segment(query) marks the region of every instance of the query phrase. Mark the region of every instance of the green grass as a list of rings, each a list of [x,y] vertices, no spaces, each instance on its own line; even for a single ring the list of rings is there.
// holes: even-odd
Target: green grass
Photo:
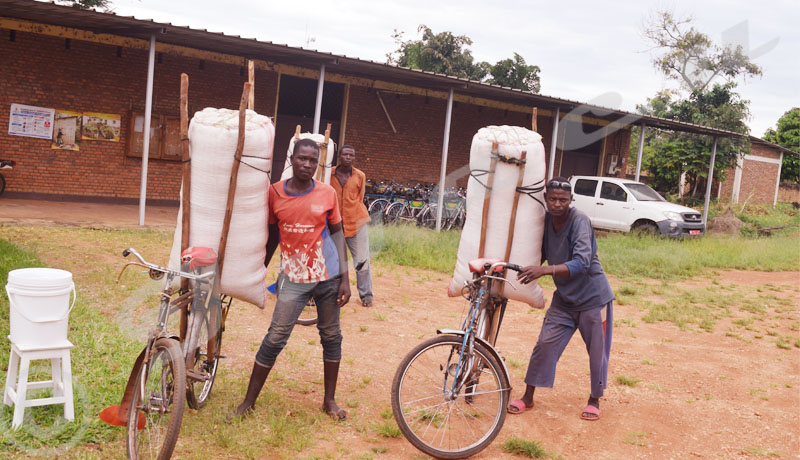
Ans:
[[[641,379],[629,377],[622,375],[618,375],[615,380],[617,384],[632,387],[636,386],[640,381],[641,383]]]
[[[787,251],[789,247],[799,248],[797,233],[779,235],[768,238],[758,238],[711,236],[682,240],[640,237],[624,234],[614,234],[598,239],[598,254],[606,272],[624,279],[650,278],[664,280],[673,280],[689,278],[708,273],[714,269],[738,269],[772,271],[800,270],[800,258],[797,251]],[[381,262],[427,269],[448,274],[452,274],[458,248],[460,232],[438,232],[411,226],[371,226],[370,244],[373,259]],[[620,294],[625,298],[639,293],[634,287],[622,287]]]
[[[537,459],[544,459],[563,460],[563,457],[557,454],[548,451],[537,441],[530,441],[515,437],[512,437],[504,442],[501,447],[505,452],[516,455]]]
[[[14,409],[4,406],[0,410],[0,457],[3,452],[44,450],[49,447],[81,444],[88,442],[100,443],[115,438],[119,430],[102,423],[96,416],[106,406],[117,403],[128,376],[130,363],[120,357],[133,357],[138,353],[140,344],[118,333],[116,325],[108,318],[93,308],[82,286],[78,283],[78,296],[75,306],[70,315],[68,338],[76,346],[71,350],[75,411],[75,420],[67,423],[62,417],[64,405],[52,405],[26,409],[26,420],[20,430],[9,431]],[[8,241],[0,239],[0,285],[6,286],[8,272],[17,268],[40,267],[45,265],[30,251],[23,250]],[[9,332],[9,307],[6,295],[1,295],[0,300],[0,337],[5,338]],[[0,340],[0,369],[7,370],[10,343],[6,340]],[[50,371],[43,366],[37,366],[40,380],[49,379]]]

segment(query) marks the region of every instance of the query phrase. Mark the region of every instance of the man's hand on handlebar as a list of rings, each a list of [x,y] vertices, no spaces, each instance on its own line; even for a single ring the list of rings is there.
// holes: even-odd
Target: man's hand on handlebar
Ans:
[[[528,284],[544,275],[551,273],[553,267],[546,267],[539,265],[531,265],[522,267],[522,271],[518,273],[517,278],[521,284]]]

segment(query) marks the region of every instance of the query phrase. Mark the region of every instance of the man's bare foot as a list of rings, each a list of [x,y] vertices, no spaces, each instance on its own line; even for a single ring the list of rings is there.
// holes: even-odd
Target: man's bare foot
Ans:
[[[322,409],[335,421],[342,421],[346,420],[347,413],[337,405],[335,401],[331,400],[329,401],[324,401]]]

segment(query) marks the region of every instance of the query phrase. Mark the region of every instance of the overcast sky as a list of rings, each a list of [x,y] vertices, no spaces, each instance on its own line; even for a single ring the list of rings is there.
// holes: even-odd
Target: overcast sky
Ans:
[[[110,0],[115,13],[280,43],[382,62],[396,46],[391,37],[394,29],[406,31],[406,38],[418,38],[417,27],[423,23],[438,32],[447,30],[473,39],[471,49],[475,58],[493,63],[516,52],[541,69],[542,94],[635,111],[635,106],[665,87],[674,87],[676,83],[667,81],[653,70],[651,54],[641,32],[646,18],[658,9],[668,8],[679,15],[692,15],[696,28],[718,42],[734,40],[752,51],[778,38],[777,46],[753,58],[763,69],[765,75],[739,83],[739,93],[751,102],[751,134],[761,137],[790,108],[800,106],[800,27],[800,0],[770,0],[763,2],[748,0],[681,0],[663,1],[619,0],[611,2],[579,1],[467,0],[454,1],[308,0],[302,2],[263,0]]]

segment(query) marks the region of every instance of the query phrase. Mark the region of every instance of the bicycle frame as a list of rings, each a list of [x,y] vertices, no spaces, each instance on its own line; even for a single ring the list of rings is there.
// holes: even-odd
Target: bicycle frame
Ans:
[[[454,358],[455,349],[451,351],[451,358],[449,358],[442,389],[449,398],[453,398],[460,393],[472,374],[475,361],[473,350],[475,341],[486,347],[502,365],[503,371],[510,383],[510,376],[505,362],[494,347],[487,339],[487,334],[493,332],[496,338],[497,331],[488,331],[489,325],[494,324],[491,320],[495,314],[500,314],[505,306],[506,299],[495,297],[495,281],[509,282],[503,277],[491,275],[499,267],[506,267],[506,262],[497,262],[484,270],[484,274],[477,274],[471,282],[467,282],[466,287],[470,288],[470,308],[465,318],[461,329],[437,329],[437,335],[455,335],[461,337],[461,344],[455,371],[452,375],[449,371],[451,365],[449,360]],[[508,388],[501,388],[501,391],[511,391],[510,384]],[[453,376],[452,383],[448,384],[449,376]],[[498,320],[498,330],[500,324]],[[490,311],[493,306],[494,310]]]

